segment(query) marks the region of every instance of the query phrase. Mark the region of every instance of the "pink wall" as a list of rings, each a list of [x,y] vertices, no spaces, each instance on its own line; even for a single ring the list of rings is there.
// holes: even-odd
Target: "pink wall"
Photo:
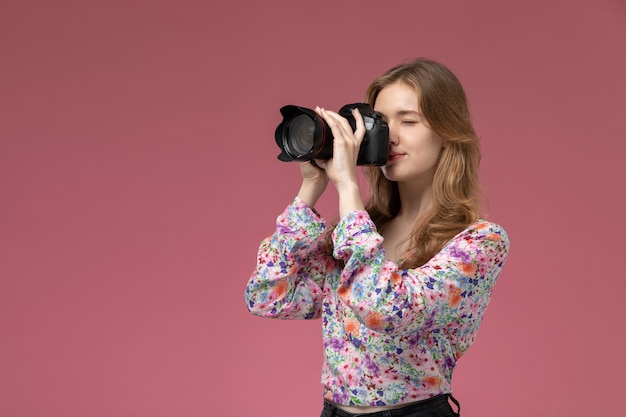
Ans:
[[[320,322],[281,322],[255,318],[247,313],[241,293],[254,264],[257,245],[272,229],[275,217],[295,194],[299,182],[297,166],[278,162],[272,133],[279,120],[278,107],[289,103],[335,109],[348,102],[360,100],[367,83],[392,65],[420,55],[448,64],[465,84],[484,151],[482,178],[491,202],[491,218],[505,226],[512,240],[511,253],[475,346],[460,363],[453,386],[467,416],[497,417],[618,415],[624,382],[623,266],[625,194],[626,5],[622,0],[569,1],[566,8],[554,1],[363,1],[277,2],[137,1],[8,1],[0,5],[0,416],[272,416],[319,415],[321,350]],[[319,208],[328,216],[335,214],[335,196],[328,195]]]

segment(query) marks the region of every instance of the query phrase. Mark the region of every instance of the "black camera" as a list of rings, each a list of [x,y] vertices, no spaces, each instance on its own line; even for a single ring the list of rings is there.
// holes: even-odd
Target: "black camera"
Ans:
[[[314,110],[292,105],[288,105],[279,109],[284,119],[278,126],[275,133],[276,142],[282,152],[277,158],[282,161],[307,161],[315,159],[325,160],[331,158],[333,153],[333,135],[329,126]],[[358,109],[363,117],[366,130],[365,135],[360,147],[357,161],[357,165],[369,165],[382,166],[387,163],[389,146],[389,129],[381,114],[373,110],[371,106],[365,103],[355,103],[346,105],[339,110],[339,114],[347,119],[353,131],[356,131],[356,120],[353,114],[353,109]]]

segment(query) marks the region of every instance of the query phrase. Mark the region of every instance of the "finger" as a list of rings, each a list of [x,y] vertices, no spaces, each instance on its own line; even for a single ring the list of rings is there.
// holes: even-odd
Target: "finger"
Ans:
[[[321,169],[325,170],[327,161],[325,160],[320,160],[314,159],[310,161],[311,164],[319,169]]]
[[[358,139],[359,143],[363,140],[365,133],[366,130],[364,120],[358,108],[354,108],[353,113],[356,123],[356,128],[354,132],[355,137]]]
[[[341,135],[346,139],[353,138],[353,131],[347,119],[336,113],[325,109],[320,107],[320,114],[324,119],[332,130],[335,137]]]

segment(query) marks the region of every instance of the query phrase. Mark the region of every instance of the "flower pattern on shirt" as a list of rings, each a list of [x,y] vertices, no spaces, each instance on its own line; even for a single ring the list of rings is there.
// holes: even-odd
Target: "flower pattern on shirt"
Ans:
[[[286,319],[322,319],[324,354],[322,377],[326,398],[338,404],[354,406],[375,406],[399,404],[420,400],[451,391],[451,377],[457,361],[473,343],[493,289],[508,253],[509,241],[503,228],[485,220],[479,220],[455,236],[445,247],[423,266],[412,269],[400,269],[397,264],[385,258],[382,238],[366,211],[360,210],[348,214],[339,222],[332,235],[334,246],[333,254],[326,253],[320,246],[320,239],[326,227],[324,220],[296,196],[293,202],[277,219],[277,231],[260,244],[256,267],[245,290],[246,305],[252,313],[264,317]]]

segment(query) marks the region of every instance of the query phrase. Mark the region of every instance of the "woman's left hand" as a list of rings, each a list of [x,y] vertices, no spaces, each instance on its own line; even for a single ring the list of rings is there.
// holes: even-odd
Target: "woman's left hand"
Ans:
[[[325,161],[316,161],[317,165],[324,169],[336,188],[339,196],[339,213],[341,218],[353,211],[363,209],[364,205],[361,197],[357,179],[356,169],[359,151],[365,134],[365,128],[363,119],[358,109],[354,109],[353,114],[356,121],[356,128],[354,132],[347,119],[336,113],[316,107],[317,114],[324,119],[331,129],[333,134],[333,157]]]
[[[324,119],[331,129],[333,134],[333,157],[325,161],[316,161],[319,166],[324,168],[329,178],[335,185],[338,190],[344,186],[351,186],[357,184],[356,169],[357,162],[360,146],[365,134],[365,128],[363,119],[358,109],[355,108],[353,114],[356,121],[356,128],[354,133],[347,119],[336,113],[316,106],[316,113]]]

